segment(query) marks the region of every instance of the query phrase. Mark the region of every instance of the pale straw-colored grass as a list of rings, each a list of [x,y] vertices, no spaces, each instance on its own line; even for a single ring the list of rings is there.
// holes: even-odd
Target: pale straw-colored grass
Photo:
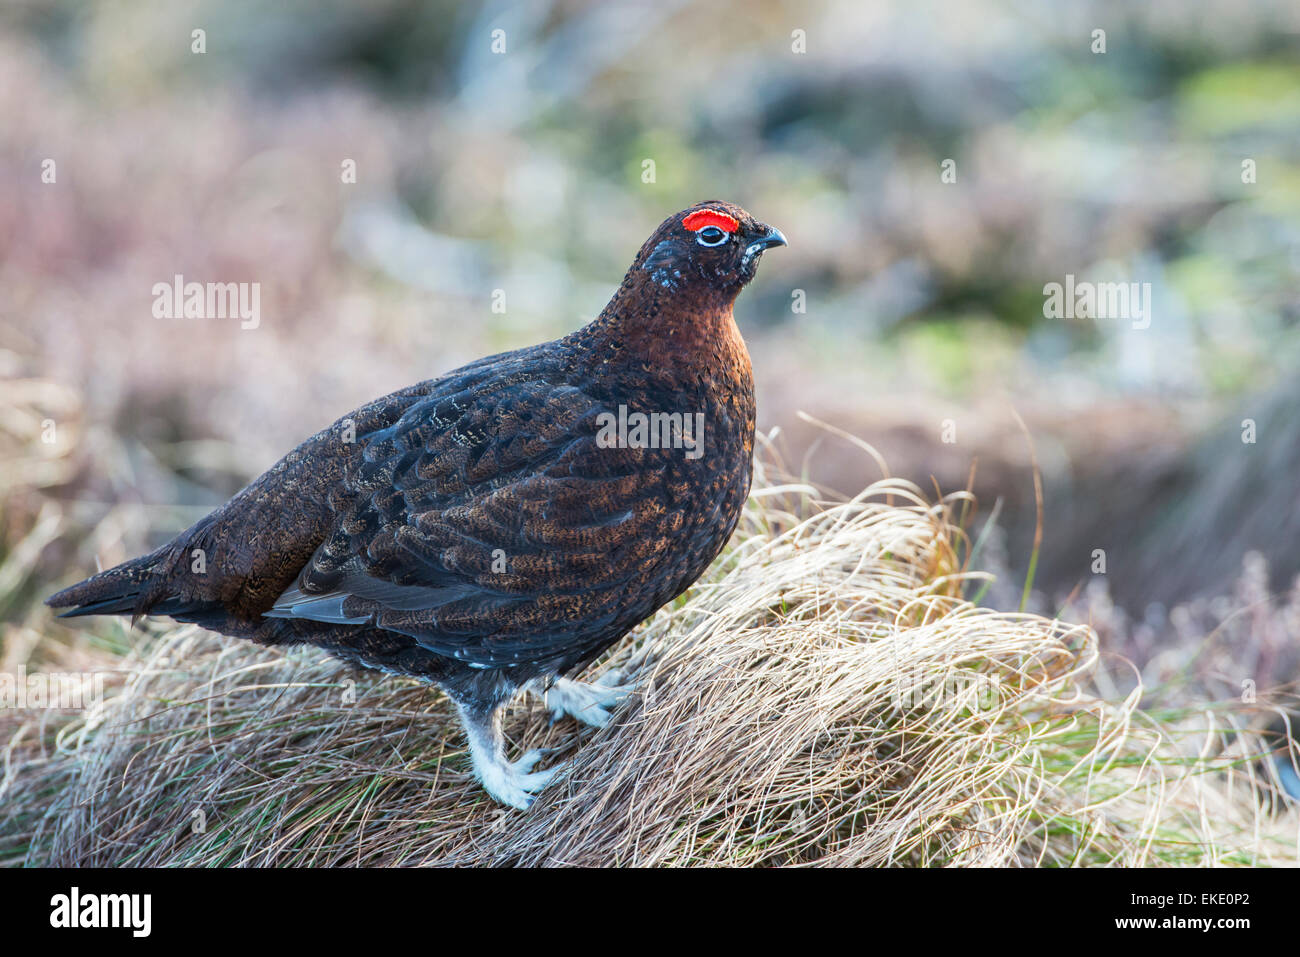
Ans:
[[[826,502],[809,487],[760,480],[733,545],[699,584],[615,648],[591,673],[617,668],[640,685],[609,728],[593,733],[567,720],[551,726],[535,698],[517,701],[506,724],[513,749],[544,746],[570,767],[526,813],[496,807],[468,777],[462,736],[443,695],[411,682],[351,671],[309,649],[280,652],[186,628],[155,627],[115,666],[123,677],[101,707],[57,720],[31,714],[8,719],[0,817],[0,856],[12,863],[100,865],[541,865],[996,865],[1283,864],[1296,862],[1297,811],[1270,809],[1254,756],[1262,747],[1229,710],[1170,710],[1158,720],[1138,708],[1138,694],[1107,702],[1093,690],[1099,652],[1090,629],[1036,616],[991,612],[962,599],[980,584],[964,567],[969,543],[957,520],[970,504],[964,492],[934,502],[903,480],[885,479],[848,502]]]

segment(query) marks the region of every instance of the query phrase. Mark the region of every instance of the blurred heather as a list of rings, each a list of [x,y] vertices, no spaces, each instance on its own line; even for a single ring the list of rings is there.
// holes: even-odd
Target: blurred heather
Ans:
[[[368,399],[485,354],[564,334],[598,311],[641,241],[665,215],[701,198],[733,199],[787,232],[791,247],[770,256],[737,309],[758,376],[760,423],[815,478],[851,494],[879,474],[870,457],[795,415],[800,410],[877,445],[895,473],[951,490],[974,478],[985,516],[1002,500],[988,555],[1003,577],[987,601],[1015,606],[1035,538],[1031,435],[1045,489],[1042,557],[1031,607],[1086,616],[1118,605],[1113,647],[1146,660],[1211,619],[1209,601],[1242,602],[1242,579],[1279,603],[1264,628],[1273,644],[1300,641],[1290,590],[1300,559],[1300,7],[1292,0],[1117,3],[688,3],[216,2],[8,0],[0,11],[0,449],[4,454],[0,554],[6,634],[6,661],[31,651],[41,594],[168,538],[316,429]],[[1043,318],[1043,286],[1069,275],[1152,284],[1152,324]],[[191,281],[260,282],[262,322],[154,319],[151,288],[179,273]],[[1270,651],[1268,680],[1293,680],[1295,662]],[[1106,579],[1091,573],[1096,548],[1107,552]],[[1240,441],[1244,418],[1258,422],[1257,443]],[[57,161],[57,183],[41,183],[43,160]],[[191,53],[192,30],[206,31],[206,53]],[[955,160],[956,183],[940,181],[943,160]],[[1174,626],[1167,610],[1201,601]],[[1091,52],[1095,29],[1106,30],[1106,53]],[[1243,183],[1242,161],[1254,161],[1258,182]],[[356,184],[340,181],[346,160],[356,162]],[[506,312],[491,311],[494,289],[505,290]],[[505,54],[493,53],[493,30],[504,30]]]

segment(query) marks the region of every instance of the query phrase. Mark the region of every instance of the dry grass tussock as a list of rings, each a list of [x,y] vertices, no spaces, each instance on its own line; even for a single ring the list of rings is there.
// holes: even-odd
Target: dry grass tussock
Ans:
[[[1104,701],[1092,690],[1099,657],[1091,630],[1036,616],[990,612],[961,597],[979,586],[960,519],[971,503],[962,492],[934,502],[906,482],[887,478],[847,502],[825,502],[809,487],[760,479],[740,530],[723,559],[685,596],[638,629],[591,670],[633,674],[640,688],[603,732],[580,729],[568,719],[552,726],[535,698],[517,701],[506,721],[512,748],[545,746],[570,767],[527,813],[498,808],[469,780],[463,741],[444,697],[412,682],[353,672],[311,650],[272,651],[188,628],[151,627],[103,662],[118,675],[102,705],[82,713],[8,712],[0,793],[0,861],[68,865],[747,865],[780,864],[877,865],[1268,864],[1296,861],[1297,810],[1271,806],[1254,755],[1262,745],[1229,710],[1144,713],[1137,698]]]

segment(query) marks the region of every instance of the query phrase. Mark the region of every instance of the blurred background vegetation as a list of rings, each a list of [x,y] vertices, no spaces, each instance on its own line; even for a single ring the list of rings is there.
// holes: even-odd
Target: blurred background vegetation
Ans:
[[[8,0],[0,11],[0,451],[0,594],[6,666],[74,653],[36,602],[55,588],[156,545],[218,504],[301,439],[366,400],[483,355],[568,333],[598,312],[642,240],[665,215],[702,198],[734,200],[785,231],[791,247],[770,256],[737,308],[758,378],[760,426],[809,477],[851,494],[880,474],[871,457],[796,415],[800,410],[876,445],[895,473],[951,491],[973,479],[986,516],[1001,502],[981,559],[1000,574],[985,602],[1017,607],[1035,542],[1034,458],[1044,481],[1042,547],[1030,607],[1093,620],[1112,647],[1159,671],[1161,649],[1179,646],[1228,694],[1246,674],[1263,685],[1295,679],[1300,613],[1293,582],[1300,567],[1300,7],[1292,0],[1152,0],[1142,3],[993,2],[499,3]],[[179,273],[188,280],[261,283],[262,324],[153,318],[151,288]],[[1150,328],[1123,320],[1045,319],[1043,285],[1066,277],[1151,283]],[[1245,418],[1257,422],[1257,442],[1241,442]],[[56,182],[42,182],[44,160],[56,160]]]

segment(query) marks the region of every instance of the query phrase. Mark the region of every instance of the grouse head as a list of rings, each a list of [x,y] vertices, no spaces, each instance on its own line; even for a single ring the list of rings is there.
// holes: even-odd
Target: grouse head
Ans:
[[[742,208],[722,201],[709,201],[695,205],[665,220],[645,243],[633,264],[633,271],[640,271],[653,283],[666,290],[693,295],[710,292],[731,300],[753,278],[763,251],[769,247],[786,245],[786,239],[780,230],[758,221]]]

